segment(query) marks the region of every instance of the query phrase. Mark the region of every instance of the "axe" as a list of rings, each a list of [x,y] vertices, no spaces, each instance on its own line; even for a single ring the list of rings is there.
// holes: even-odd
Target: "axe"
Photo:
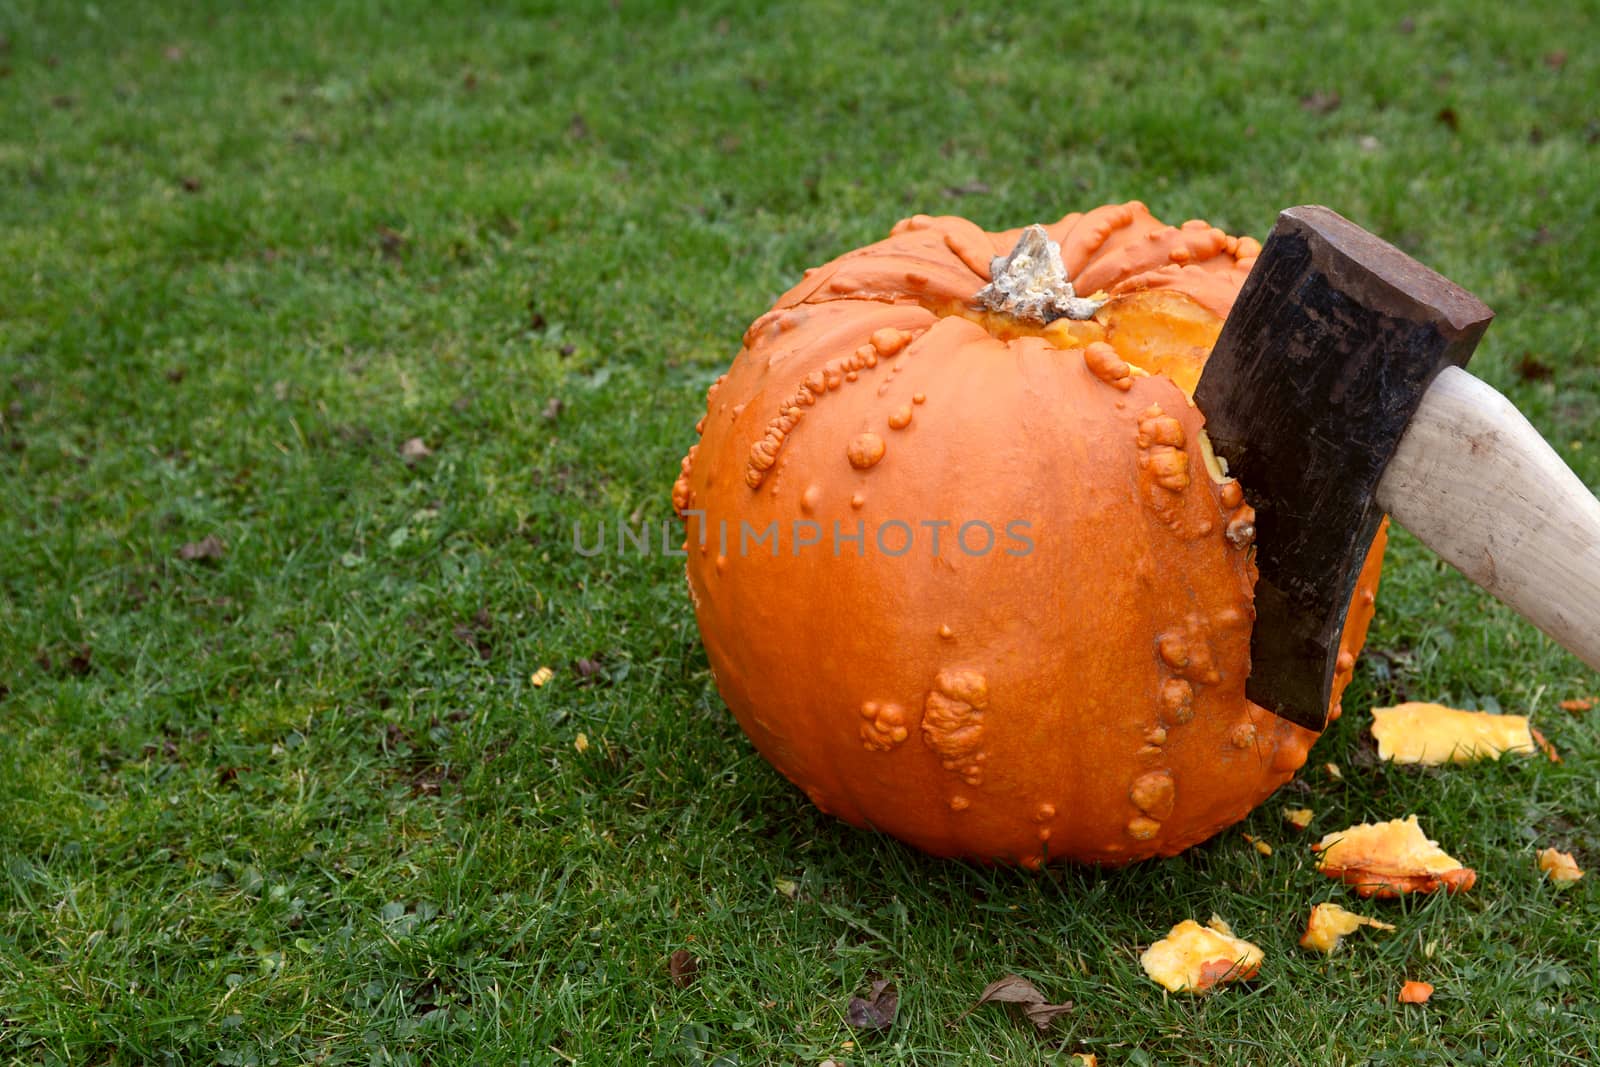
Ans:
[[[1194,395],[1214,448],[1255,507],[1257,583],[1248,698],[1278,715],[1316,731],[1324,728],[1341,631],[1366,550],[1386,512],[1424,544],[1591,666],[1600,669],[1600,502],[1504,396],[1463,369],[1494,313],[1473,295],[1326,207],[1301,205],[1281,213],[1217,339]]]

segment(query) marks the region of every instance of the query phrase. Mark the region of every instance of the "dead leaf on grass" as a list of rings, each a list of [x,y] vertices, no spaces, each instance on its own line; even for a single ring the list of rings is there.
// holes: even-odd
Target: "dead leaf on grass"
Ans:
[[[443,785],[457,783],[462,778],[462,771],[458,768],[448,766],[438,763],[432,763],[409,775],[412,797],[442,796]]]
[[[1559,708],[1574,714],[1579,714],[1592,710],[1596,704],[1596,697],[1582,697],[1563,700],[1559,702]]]
[[[1550,380],[1555,372],[1550,365],[1538,359],[1530,351],[1524,351],[1517,365],[1516,371],[1520,380],[1529,382]],[[1539,243],[1536,235],[1534,243]]]
[[[877,1033],[889,1030],[894,1024],[898,1006],[898,992],[892,980],[881,979],[873,981],[869,997],[851,997],[846,1014],[847,1023],[853,1030]]]
[[[571,668],[577,676],[579,687],[586,687],[604,684],[609,681],[605,672],[604,653],[600,653],[593,656],[579,658],[571,663]]]
[[[1017,975],[1009,974],[989,984],[981,993],[974,1007],[990,1003],[1005,1003],[1017,1005],[1025,1017],[1040,1031],[1048,1031],[1057,1017],[1070,1012],[1075,1008],[1071,1001],[1058,1004],[1050,1004],[1031,982]]]
[[[981,180],[973,180],[962,184],[945,187],[944,192],[948,197],[962,197],[970,195],[981,195],[989,193],[991,189],[987,183]]]
[[[491,659],[493,654],[493,620],[486,608],[480,608],[471,621],[457,624],[452,630],[452,634],[456,639],[474,650],[481,660],[487,661]]]
[[[227,544],[215,535],[208,535],[198,542],[189,542],[180,546],[177,553],[178,558],[185,561],[215,561],[224,558],[227,552]]]
[[[668,970],[669,976],[674,985],[681,989],[686,989],[694,983],[698,975],[699,960],[686,949],[678,949],[671,953],[668,962]]]
[[[1329,114],[1338,109],[1342,103],[1341,96],[1335,92],[1325,92],[1320,90],[1301,97],[1299,102],[1302,109],[1315,114]]]
[[[400,456],[409,462],[425,458],[432,455],[433,451],[420,436],[407,439],[399,448]]]
[[[407,244],[408,240],[404,234],[388,226],[381,226],[376,230],[381,254],[386,258],[396,260],[400,258]]]

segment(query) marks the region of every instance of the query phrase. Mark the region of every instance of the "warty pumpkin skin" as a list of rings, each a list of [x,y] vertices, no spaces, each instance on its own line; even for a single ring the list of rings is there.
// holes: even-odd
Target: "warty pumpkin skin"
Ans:
[[[684,460],[673,503],[687,519],[687,577],[702,636],[720,693],[759,751],[825,811],[937,854],[1033,865],[1055,858],[1114,864],[1178,852],[1238,820],[1300,768],[1315,737],[1246,700],[1254,580],[1248,489],[1221,475],[1188,394],[1259,246],[1199,222],[1165,227],[1136,201],[1072,215],[1046,227],[1078,292],[1110,297],[1089,319],[1026,324],[972,302],[1022,232],[987,233],[965,219],[918,216],[896,225],[890,237],[812,271],[751,326],[730,371],[710,389],[699,442]],[[1336,684],[1342,690],[1370,619],[1384,539],[1380,532],[1357,590]]]

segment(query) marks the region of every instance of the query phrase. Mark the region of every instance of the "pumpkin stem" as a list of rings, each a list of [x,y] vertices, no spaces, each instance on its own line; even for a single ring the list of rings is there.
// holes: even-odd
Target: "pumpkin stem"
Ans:
[[[1067,275],[1058,243],[1050,239],[1041,225],[1027,226],[1009,256],[994,258],[991,263],[992,281],[973,296],[975,301],[982,309],[1005,314],[1020,321],[1043,326],[1062,317],[1078,320],[1090,319],[1108,298],[1102,295],[1079,297]]]

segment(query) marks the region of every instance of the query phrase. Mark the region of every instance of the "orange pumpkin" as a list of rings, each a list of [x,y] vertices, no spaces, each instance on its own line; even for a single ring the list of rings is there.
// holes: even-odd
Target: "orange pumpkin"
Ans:
[[[988,233],[963,218],[918,216],[899,223],[888,238],[813,270],[750,327],[731,369],[716,384],[672,497],[687,527],[687,580],[720,694],[760,751],[823,810],[936,854],[1034,865],[1056,858],[1113,864],[1177,852],[1237,821],[1300,768],[1315,737],[1246,700],[1254,580],[1248,489],[1227,478],[1210,451],[1189,394],[1259,245],[1197,221],[1166,227],[1136,201],[1071,215],[1044,229],[1078,294],[1066,317],[1033,315],[993,296],[1019,242],[1041,258],[1047,242],[1019,231]],[[1384,538],[1380,531],[1355,596],[1336,682],[1335,705],[1370,621]]]

